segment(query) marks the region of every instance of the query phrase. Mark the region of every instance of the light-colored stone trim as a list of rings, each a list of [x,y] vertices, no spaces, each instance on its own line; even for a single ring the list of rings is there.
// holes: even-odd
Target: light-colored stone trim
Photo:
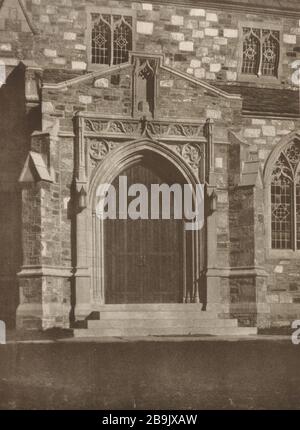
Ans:
[[[21,270],[21,272],[16,275],[20,278],[32,278],[48,276],[49,277],[58,277],[69,278],[73,275],[72,268],[65,267],[47,266],[24,266]]]
[[[34,35],[37,35],[39,33],[37,29],[33,24],[30,18],[24,5],[22,0],[18,0],[18,2],[25,18],[28,25],[31,31]]]
[[[104,76],[118,72],[127,68],[131,67],[131,60],[132,56],[137,55],[143,56],[147,58],[150,57],[159,59],[159,68],[170,73],[171,74],[181,78],[190,82],[211,92],[227,99],[234,100],[242,100],[241,96],[236,94],[232,94],[228,93],[209,84],[201,80],[181,71],[171,68],[163,64],[164,62],[164,57],[161,55],[146,55],[142,53],[136,53],[132,52],[130,57],[130,61],[121,65],[113,66],[111,67],[107,66],[99,70],[79,76],[63,82],[54,84],[44,83],[42,89],[48,89],[55,90],[64,89],[70,86],[76,85],[82,83],[91,79],[97,79]]]
[[[201,80],[181,71],[173,69],[167,66],[163,65],[161,65],[161,69],[162,69],[170,73],[188,81],[192,83],[202,87],[218,95],[227,99],[236,100],[242,100],[241,96],[236,94],[231,94],[217,88]]]
[[[254,267],[234,267],[212,268],[208,268],[207,271],[207,276],[212,277],[221,277],[225,278],[240,277],[267,277],[269,276],[267,272],[266,272],[264,268],[260,267],[252,266]]]

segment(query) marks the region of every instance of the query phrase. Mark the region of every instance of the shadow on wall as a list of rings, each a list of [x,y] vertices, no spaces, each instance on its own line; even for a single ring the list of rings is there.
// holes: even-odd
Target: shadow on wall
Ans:
[[[0,206],[0,319],[6,322],[8,328],[14,327],[17,307],[19,298],[17,274],[20,269],[22,262],[21,215],[21,190],[18,184],[18,180],[28,152],[30,143],[30,135],[35,128],[39,129],[41,124],[40,117],[36,107],[26,107],[25,90],[25,66],[21,64],[9,72],[6,82],[0,89]]]

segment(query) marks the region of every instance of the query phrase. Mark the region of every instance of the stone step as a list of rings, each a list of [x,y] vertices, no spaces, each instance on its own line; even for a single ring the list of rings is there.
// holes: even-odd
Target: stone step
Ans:
[[[175,303],[167,304],[160,303],[156,304],[126,304],[100,305],[94,310],[100,312],[123,311],[129,312],[134,311],[138,311],[142,312],[147,311],[147,312],[154,311],[152,312],[162,311],[191,312],[203,312],[203,304],[196,304],[192,303],[188,304],[179,303]]]
[[[98,329],[100,330],[104,328],[120,329],[129,328],[175,328],[173,329],[182,328],[194,328],[192,329],[208,327],[210,328],[223,327],[238,327],[238,321],[234,319],[190,319],[176,319],[174,314],[174,319],[122,319],[124,320],[116,319],[111,319],[96,321],[88,321],[88,329]]]
[[[191,320],[216,319],[218,318],[216,313],[211,313],[199,311],[200,312],[191,312],[161,311],[101,311],[100,314],[100,320],[132,320],[148,319],[157,320],[175,319],[182,320],[186,319]]]
[[[192,328],[188,327],[176,327],[175,329],[172,327],[153,327],[151,328],[100,328],[74,330],[74,336],[77,338],[89,338],[112,337],[138,337],[161,336],[184,336],[193,335],[197,336],[201,335],[222,336],[248,336],[257,334],[257,328],[239,327],[217,327],[213,328],[205,327]]]

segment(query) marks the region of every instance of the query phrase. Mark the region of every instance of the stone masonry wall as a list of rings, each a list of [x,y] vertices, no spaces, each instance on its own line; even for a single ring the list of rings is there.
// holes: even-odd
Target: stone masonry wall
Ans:
[[[195,8],[178,5],[124,1],[97,0],[82,2],[78,0],[67,1],[53,0],[50,5],[47,0],[26,0],[26,7],[33,24],[39,34],[33,37],[23,21],[19,10],[9,16],[4,4],[0,21],[1,38],[0,43],[0,57],[24,59],[32,59],[43,67],[55,67],[83,71],[88,69],[86,33],[87,19],[86,6],[94,6],[116,8],[127,8],[135,11],[137,16],[136,31],[136,50],[148,53],[165,53],[167,64],[202,79],[233,82],[239,79],[239,22],[253,22],[264,23],[267,29],[269,21],[279,25],[282,35],[281,57],[282,73],[279,82],[286,87],[291,86],[291,64],[300,54],[300,30],[298,18],[284,18],[270,14],[259,16],[253,13],[247,13],[218,10],[214,8]],[[255,84],[261,85],[258,79]]]
[[[30,135],[33,130],[47,130],[58,122],[60,132],[73,133],[75,112],[84,110],[115,115],[130,115],[132,111],[131,74],[126,70],[119,73],[62,90],[44,90],[41,97],[42,124],[36,120],[32,121],[25,95],[24,70],[16,66],[20,60],[31,60],[44,69],[44,82],[62,81],[89,71],[86,30],[87,24],[86,6],[93,6],[130,9],[136,13],[135,51],[164,54],[166,65],[213,84],[218,82],[232,84],[240,81],[240,44],[239,23],[244,22],[270,23],[278,24],[282,37],[280,79],[271,81],[258,78],[250,85],[297,89],[291,80],[293,62],[300,58],[300,22],[298,18],[286,18],[273,14],[260,15],[212,8],[195,8],[179,5],[122,1],[94,0],[83,2],[76,0],[28,0],[24,3],[36,33],[32,32],[15,0],[6,0],[0,11],[0,72],[4,69],[7,78],[6,85],[0,88],[0,193],[9,193],[14,213],[8,233],[0,230],[0,244],[5,243],[14,250],[4,277],[0,275],[0,288],[9,292],[9,299],[0,301],[0,318],[17,304],[16,274],[21,266],[21,257],[18,251],[21,247],[20,198],[16,191],[18,179],[30,146]],[[218,203],[217,230],[217,256],[220,266],[257,264],[264,266],[269,275],[267,300],[271,306],[274,323],[284,324],[299,313],[300,290],[299,263],[297,259],[265,259],[263,247],[266,224],[261,209],[253,215],[253,206],[260,205],[261,199],[258,192],[248,196],[246,191],[236,191],[230,194],[228,190],[228,170],[232,163],[239,163],[238,156],[232,160],[228,145],[217,145],[215,156]],[[300,120],[279,118],[241,117],[239,102],[230,102],[210,94],[194,85],[163,72],[159,81],[158,117],[213,119],[225,135],[229,128],[248,145],[249,158],[260,160],[263,169],[270,152],[283,137],[300,128]],[[41,190],[41,214],[44,220],[40,231],[28,214],[24,214],[24,232],[30,250],[23,263],[53,265],[68,268],[72,266],[71,188],[74,163],[74,138],[60,135],[51,147],[51,163],[54,169],[55,181]],[[50,278],[37,285],[28,286],[26,280],[22,281],[30,301],[32,288],[40,291],[35,294],[45,294],[51,303],[49,291],[57,292],[58,306],[53,311],[58,324],[65,325],[70,291],[66,280],[62,285]],[[238,301],[247,296],[252,280],[245,284],[245,291],[241,292],[242,280],[237,278],[228,288],[232,288],[232,297]],[[254,224],[246,225],[247,211],[251,214]],[[4,251],[2,246],[0,253],[3,274]],[[66,305],[62,322],[59,310]],[[34,243],[34,238],[41,233],[41,240]],[[246,241],[248,248],[242,247]],[[49,326],[53,322],[49,316]],[[58,293],[60,287],[64,294]]]

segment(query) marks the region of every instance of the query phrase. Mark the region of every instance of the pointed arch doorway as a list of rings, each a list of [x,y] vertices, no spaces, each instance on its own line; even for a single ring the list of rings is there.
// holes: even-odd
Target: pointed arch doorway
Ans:
[[[170,205],[171,220],[162,219],[161,206],[159,219],[151,219],[149,209],[149,219],[141,219],[135,220],[129,219],[105,220],[104,225],[104,253],[105,275],[105,304],[165,303],[182,303],[184,284],[184,251],[185,233],[183,220],[174,220],[174,199],[171,194]],[[150,191],[152,184],[166,184],[170,185],[177,184],[182,180],[169,163],[164,163],[156,157],[147,157],[129,167],[120,174],[112,183],[117,191],[117,202],[120,194],[119,183],[120,176],[125,177],[129,187],[135,184],[142,184],[148,189],[149,207],[151,203]]]
[[[91,234],[89,241],[92,247],[91,262],[92,298],[95,310],[102,305],[114,304],[161,303],[204,303],[206,295],[206,234],[205,227],[200,230],[186,231],[184,221],[171,219],[167,220],[110,220],[102,221],[98,219],[95,210],[97,203],[97,190],[100,184],[113,184],[117,191],[120,176],[127,176],[128,186],[133,183],[143,184],[148,189],[151,184],[188,184],[194,190],[199,182],[189,165],[168,146],[146,138],[141,140],[133,141],[111,152],[104,160],[94,174],[90,184],[89,198]],[[175,206],[171,197],[171,215]],[[84,230],[84,220],[82,224]]]

